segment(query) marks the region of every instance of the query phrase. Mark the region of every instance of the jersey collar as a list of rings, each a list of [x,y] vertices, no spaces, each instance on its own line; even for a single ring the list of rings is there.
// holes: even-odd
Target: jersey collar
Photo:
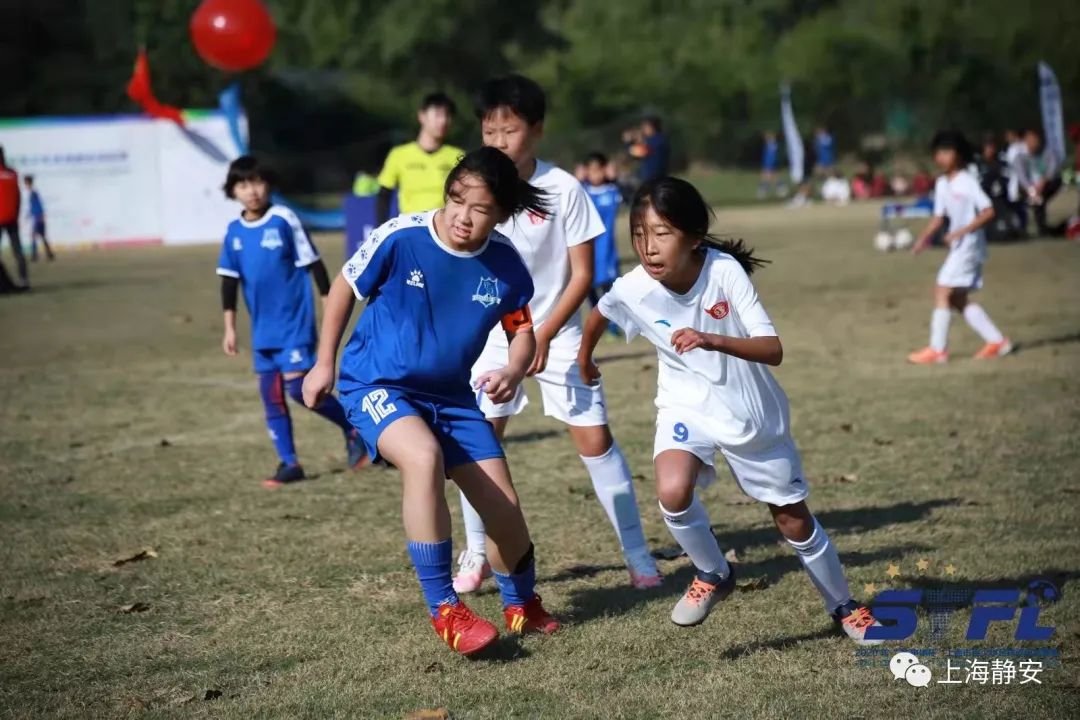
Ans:
[[[271,204],[261,218],[255,221],[248,221],[243,216],[243,210],[238,219],[243,227],[248,228],[255,228],[260,227],[268,221],[272,217],[275,205]]]

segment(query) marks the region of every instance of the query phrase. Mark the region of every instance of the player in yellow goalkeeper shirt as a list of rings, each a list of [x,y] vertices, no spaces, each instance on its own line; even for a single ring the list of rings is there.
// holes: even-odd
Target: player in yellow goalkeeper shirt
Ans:
[[[392,148],[377,179],[380,186],[376,205],[376,223],[380,225],[388,219],[391,195],[394,189],[398,190],[399,213],[415,213],[437,208],[443,205],[444,182],[450,171],[464,154],[461,149],[444,143],[457,109],[452,99],[444,93],[436,92],[423,97],[417,116],[421,129],[415,141]]]

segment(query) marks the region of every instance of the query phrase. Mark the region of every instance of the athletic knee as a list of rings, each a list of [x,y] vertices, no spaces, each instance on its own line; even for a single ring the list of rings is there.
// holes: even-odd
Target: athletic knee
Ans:
[[[614,445],[614,440],[607,425],[576,428],[571,432],[580,456],[586,458],[596,458],[607,454]]]
[[[686,483],[682,478],[675,478],[658,475],[657,480],[657,497],[663,509],[672,513],[683,512],[692,504],[694,495],[694,488],[692,483]]]
[[[778,530],[786,539],[801,542],[810,538],[814,529],[814,519],[803,502],[792,505],[784,506],[769,505],[775,523]]]

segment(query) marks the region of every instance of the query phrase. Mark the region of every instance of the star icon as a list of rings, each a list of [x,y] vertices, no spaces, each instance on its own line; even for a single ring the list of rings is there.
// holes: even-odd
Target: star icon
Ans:
[[[925,558],[918,560],[916,564],[920,572],[924,572],[927,571],[930,565],[930,561]]]
[[[876,587],[874,583],[866,583],[864,586],[864,594],[868,595],[872,595],[876,593]]]
[[[886,574],[890,576],[890,578],[895,578],[901,574],[900,568],[894,564],[890,564],[887,570]]]
[[[944,569],[946,574],[951,576],[955,574],[956,570],[955,566],[951,564],[946,565]]]

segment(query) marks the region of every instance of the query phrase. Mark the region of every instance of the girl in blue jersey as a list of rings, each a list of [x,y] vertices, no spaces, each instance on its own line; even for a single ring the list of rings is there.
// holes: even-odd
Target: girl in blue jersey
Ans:
[[[304,381],[304,401],[313,406],[334,389],[336,352],[357,298],[368,303],[343,354],[338,387],[341,401],[373,458],[383,457],[401,471],[403,483],[403,518],[409,551],[436,631],[453,650],[468,656],[487,647],[498,638],[495,626],[472,613],[454,592],[451,573],[452,554],[450,516],[444,493],[445,477],[453,479],[481,515],[495,549],[489,555],[503,599],[505,624],[510,632],[552,632],[559,627],[536,596],[533,548],[500,443],[478,406],[478,397],[485,392],[495,403],[510,400],[533,360],[535,341],[528,304],[534,292],[529,271],[509,240],[495,231],[495,226],[522,211],[545,212],[543,193],[519,178],[514,162],[495,148],[482,148],[465,155],[445,181],[445,208],[395,219],[377,228],[344,267],[329,292],[316,364]],[[480,354],[491,330],[501,323],[509,338],[509,362],[470,383],[470,371]]]

